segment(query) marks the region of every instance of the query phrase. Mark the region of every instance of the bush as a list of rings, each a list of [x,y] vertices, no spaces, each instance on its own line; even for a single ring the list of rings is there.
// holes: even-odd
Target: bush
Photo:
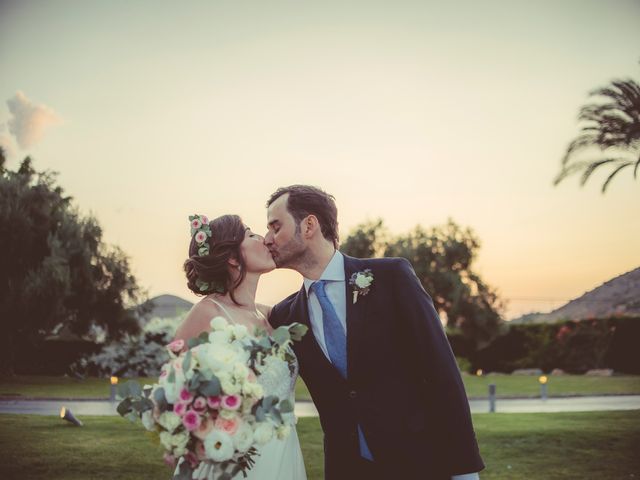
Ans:
[[[128,335],[122,340],[113,342],[104,346],[101,352],[84,358],[72,365],[71,370],[83,375],[100,376],[114,375],[120,377],[159,376],[160,368],[169,358],[165,347],[173,338],[178,327],[185,315],[174,318],[152,318],[143,328],[141,335]]]

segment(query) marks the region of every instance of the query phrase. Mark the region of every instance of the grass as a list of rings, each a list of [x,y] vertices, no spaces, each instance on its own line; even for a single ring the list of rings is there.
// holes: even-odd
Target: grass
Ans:
[[[14,377],[0,377],[0,396],[46,397],[57,398],[104,398],[109,396],[109,379],[90,378],[79,380],[67,377],[29,376],[16,376]],[[627,394],[640,394],[640,376],[629,376],[595,377],[578,375],[548,376],[548,392],[549,396],[572,395]],[[486,397],[489,383],[496,383],[498,398],[529,396],[539,396],[540,389],[537,377],[533,376],[501,375],[476,376],[464,375],[463,379],[468,397]],[[310,400],[310,394],[300,378],[296,386],[296,399],[301,400]],[[139,378],[140,383],[154,383],[156,379],[148,378]]]
[[[640,477],[640,416],[638,411],[624,412],[555,413],[551,414],[482,414],[473,416],[481,451],[487,467],[482,473],[482,480],[505,479],[549,480],[562,479],[627,479]],[[171,471],[161,462],[161,448],[152,443],[142,428],[118,417],[83,417],[84,427],[76,428],[55,417],[20,415],[0,415],[0,450],[5,460],[0,463],[0,478],[19,478],[33,480],[58,479],[62,480],[107,479],[137,480],[170,478]],[[309,480],[321,480],[323,474],[322,436],[317,418],[299,419],[298,429],[305,458]]]

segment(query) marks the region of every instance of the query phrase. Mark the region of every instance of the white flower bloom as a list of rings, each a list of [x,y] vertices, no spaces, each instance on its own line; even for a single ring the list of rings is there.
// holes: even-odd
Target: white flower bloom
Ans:
[[[370,286],[373,280],[372,278],[364,275],[357,275],[356,279],[355,280],[355,284],[360,288],[366,288]]]
[[[220,316],[216,316],[210,321],[211,330],[215,331],[216,330],[224,330],[228,324],[227,320],[224,317]]]
[[[225,329],[221,330],[216,330],[209,333],[209,342],[216,345],[223,344],[223,345],[231,343],[231,333]]]
[[[174,446],[181,449],[186,449],[186,447],[188,443],[190,437],[188,432],[183,431],[177,434],[173,435],[171,440]],[[177,456],[181,456],[180,455],[176,453]]]
[[[228,460],[233,457],[234,449],[232,437],[225,432],[220,430],[214,430],[208,434],[204,441],[205,450],[207,457],[217,462],[222,462]]]
[[[253,430],[250,425],[246,423],[242,423],[239,427],[235,434],[233,438],[234,446],[238,451],[243,453],[249,450],[253,443],[254,439]]]
[[[167,432],[172,433],[182,422],[181,418],[176,413],[167,411],[161,414],[158,420],[158,422]]]
[[[242,381],[246,380],[249,374],[249,370],[244,363],[236,362],[233,368],[233,374],[236,381]]]
[[[235,419],[237,418],[237,414],[236,411],[226,410],[222,410],[218,413],[220,417],[226,420],[230,420]]]
[[[233,336],[237,339],[242,339],[248,335],[248,330],[246,326],[241,324],[237,324],[232,326],[233,330]]]
[[[170,451],[173,449],[172,436],[169,432],[161,432],[160,435],[160,441],[163,446],[165,449]]]
[[[142,413],[141,418],[142,423],[146,430],[151,431],[155,430],[155,421],[153,418],[152,414],[152,410],[146,410],[146,411]]]
[[[254,439],[259,445],[263,445],[270,441],[273,436],[274,430],[273,426],[267,421],[258,424],[255,428],[254,433]]]
[[[277,438],[281,440],[286,438],[290,435],[291,429],[289,425],[285,424],[277,427],[276,432]]]

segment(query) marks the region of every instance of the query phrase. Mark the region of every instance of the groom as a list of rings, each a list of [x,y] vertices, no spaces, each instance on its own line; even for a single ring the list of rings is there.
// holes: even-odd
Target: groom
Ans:
[[[268,232],[264,240],[278,267],[296,270],[305,277],[302,288],[273,307],[269,320],[273,327],[299,322],[309,326],[313,332],[294,344],[302,376],[318,410],[324,435],[326,480],[394,478],[403,479],[447,480],[478,479],[477,472],[484,468],[474,433],[467,399],[455,359],[430,296],[425,292],[408,261],[402,258],[358,259],[341,254],[338,250],[337,208],[332,196],[313,186],[294,185],[278,189],[268,200]]]

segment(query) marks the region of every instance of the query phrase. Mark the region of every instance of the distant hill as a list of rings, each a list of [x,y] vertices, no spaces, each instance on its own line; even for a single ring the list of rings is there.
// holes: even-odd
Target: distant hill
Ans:
[[[193,305],[193,303],[176,296],[165,294],[150,299],[147,303],[152,303],[152,309],[145,317],[149,319],[154,317],[167,318],[172,318],[191,309]]]
[[[547,314],[527,314],[509,323],[549,323],[564,319],[578,320],[586,318],[604,318],[612,316],[640,316],[640,267],[616,277],[604,283],[598,287],[569,302],[565,305]]]

